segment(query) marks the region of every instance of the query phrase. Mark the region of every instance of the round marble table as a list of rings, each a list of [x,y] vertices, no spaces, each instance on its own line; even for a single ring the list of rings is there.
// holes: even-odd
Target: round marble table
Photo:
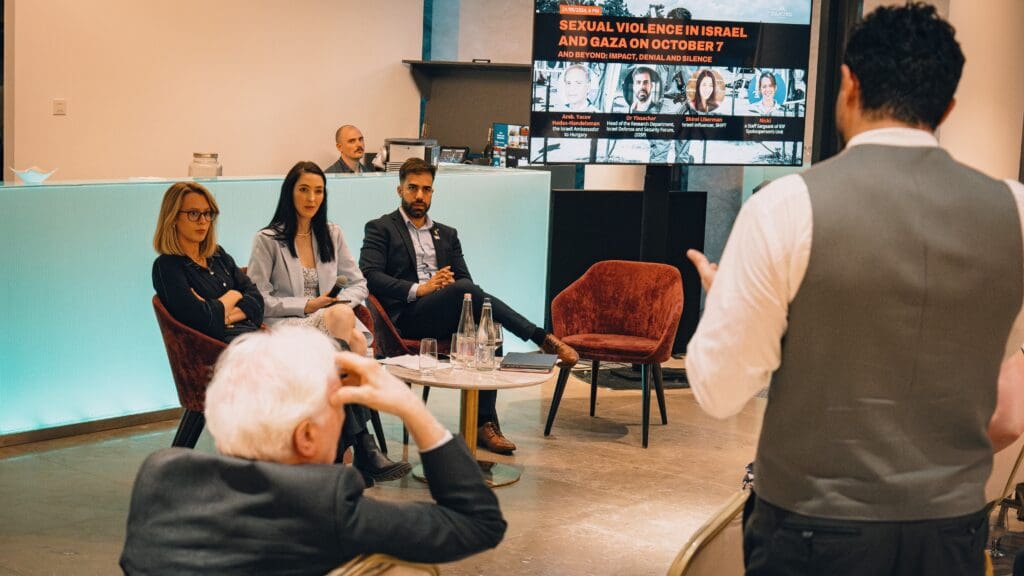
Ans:
[[[554,373],[538,373],[499,371],[481,371],[474,369],[454,369],[447,363],[440,363],[438,369],[428,376],[423,374],[418,370],[406,367],[417,363],[415,355],[391,359],[384,365],[388,371],[398,378],[410,384],[461,390],[460,419],[460,431],[472,455],[477,457],[477,436],[478,394],[480,390],[495,390],[533,386],[541,384],[549,380]],[[516,482],[521,476],[522,470],[520,466],[503,464],[477,459],[488,484],[493,487],[502,486]],[[413,476],[420,480],[424,480],[422,467],[418,464],[413,471]]]

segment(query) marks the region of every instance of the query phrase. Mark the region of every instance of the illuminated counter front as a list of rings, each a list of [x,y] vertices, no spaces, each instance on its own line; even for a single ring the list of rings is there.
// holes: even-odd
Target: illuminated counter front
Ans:
[[[0,288],[0,436],[177,407],[177,397],[152,305],[152,239],[161,198],[171,181],[119,181],[0,187],[0,205],[5,221],[0,231],[2,277]],[[465,255],[475,281],[538,324],[543,322],[549,215],[549,174],[544,172],[455,167],[438,172],[430,215],[440,222],[457,227]],[[220,242],[242,267],[247,264],[254,234],[269,222],[279,197],[282,177],[202,180],[216,197],[222,214],[216,225]],[[397,175],[369,174],[328,177],[329,219],[341,226],[357,259],[366,222],[398,208]],[[508,350],[530,349],[509,335]]]

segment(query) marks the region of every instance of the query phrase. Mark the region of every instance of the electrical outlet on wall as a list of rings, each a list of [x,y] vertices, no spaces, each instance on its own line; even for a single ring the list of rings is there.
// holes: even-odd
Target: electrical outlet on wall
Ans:
[[[62,98],[52,99],[52,114],[55,116],[63,116],[67,115],[67,100]]]

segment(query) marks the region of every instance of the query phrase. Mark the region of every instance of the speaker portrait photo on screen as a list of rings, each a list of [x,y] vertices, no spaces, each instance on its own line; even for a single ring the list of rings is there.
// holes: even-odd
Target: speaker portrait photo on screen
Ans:
[[[612,112],[628,112],[661,113],[662,104],[661,99],[662,89],[662,76],[654,66],[639,65],[628,69],[619,79],[619,93],[613,103]]]
[[[531,110],[538,112],[601,112],[602,92],[601,88],[606,70],[606,65],[602,63],[587,63],[551,61],[549,62],[535,62],[535,70],[532,89]]]
[[[785,85],[774,72],[766,71],[757,75],[756,93],[755,97],[750,99],[752,103],[751,112],[759,116],[783,116],[785,112],[782,106],[786,92]]]
[[[687,88],[689,111],[701,114],[710,113],[718,109],[724,98],[724,81],[718,72],[708,69],[704,69],[699,71],[693,79],[687,83]]]
[[[561,79],[563,91],[563,99],[562,110],[573,112],[591,112],[595,111],[589,100],[589,94],[591,86],[591,73],[588,67],[584,64],[575,63],[568,66],[563,73]]]

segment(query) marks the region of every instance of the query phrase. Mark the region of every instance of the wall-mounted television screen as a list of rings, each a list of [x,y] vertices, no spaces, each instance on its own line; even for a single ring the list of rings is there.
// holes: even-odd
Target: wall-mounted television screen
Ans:
[[[535,0],[529,159],[531,163],[681,164],[710,165],[801,165],[803,153],[812,0],[560,0]]]

